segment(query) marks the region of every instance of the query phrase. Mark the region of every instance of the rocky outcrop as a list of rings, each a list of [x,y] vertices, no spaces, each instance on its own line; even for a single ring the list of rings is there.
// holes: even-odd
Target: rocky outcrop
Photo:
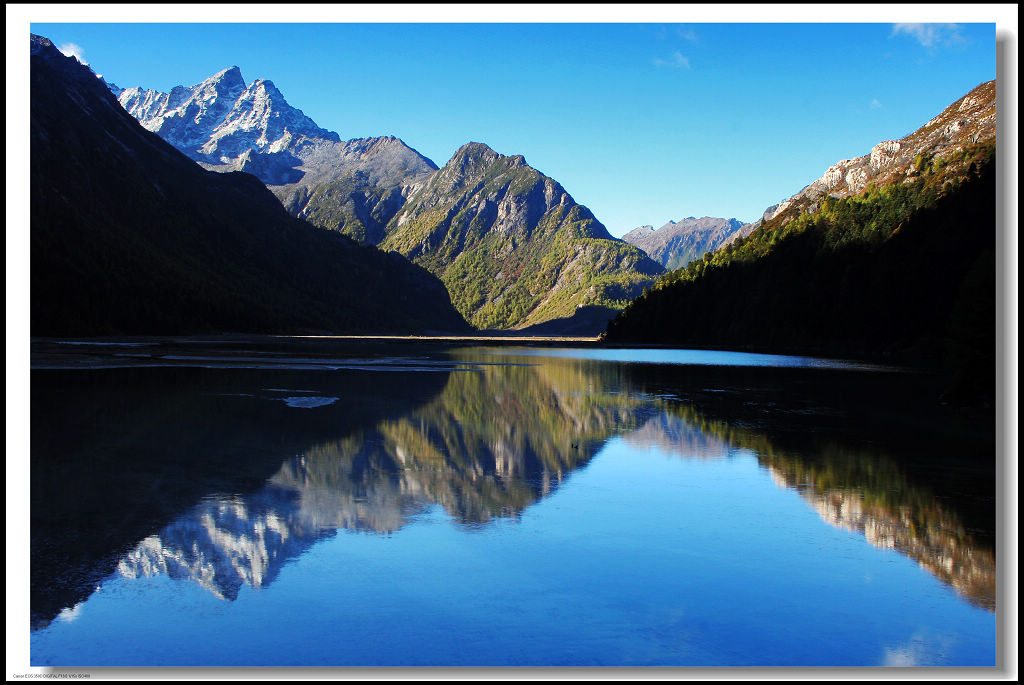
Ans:
[[[929,165],[939,163],[944,173],[951,177],[963,173],[969,162],[963,158],[967,147],[975,144],[994,141],[996,133],[996,81],[989,81],[978,86],[956,101],[919,129],[901,139],[881,141],[864,156],[838,161],[827,169],[820,177],[786,200],[767,209],[762,218],[767,221],[779,216],[795,217],[802,211],[812,211],[821,197],[843,198],[861,194],[871,183],[878,186],[912,181]]]
[[[644,226],[634,229],[623,236],[623,240],[642,249],[653,259],[669,270],[685,267],[690,262],[701,258],[705,252],[712,252],[751,232],[756,225],[742,223],[735,218],[727,219],[708,217],[699,218],[687,217],[678,222],[670,221],[656,230],[650,226]]]

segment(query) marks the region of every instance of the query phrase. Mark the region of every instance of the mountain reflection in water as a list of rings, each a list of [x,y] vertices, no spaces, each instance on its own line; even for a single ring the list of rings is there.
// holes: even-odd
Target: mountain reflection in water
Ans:
[[[436,504],[456,520],[468,526],[483,524],[495,517],[516,517],[530,505],[553,492],[570,473],[586,464],[612,434],[636,429],[655,408],[650,402],[599,392],[578,392],[580,381],[594,382],[581,369],[562,364],[551,366],[483,366],[469,372],[451,374],[443,393],[403,418],[383,420],[372,428],[358,429],[345,438],[312,445],[285,461],[260,491],[244,497],[208,498],[154,536],[149,536],[118,562],[118,573],[129,578],[159,574],[192,578],[219,597],[234,599],[242,583],[262,587],[274,580],[283,564],[306,550],[316,540],[342,529],[390,534]]]
[[[660,430],[642,429],[626,440],[647,434],[650,442],[671,453],[692,458],[722,458],[738,448],[750,451],[779,487],[795,490],[830,525],[862,535],[875,547],[894,550],[912,559],[974,605],[995,611],[996,565],[994,551],[973,539],[956,513],[945,508],[928,489],[914,484],[891,457],[877,450],[863,447],[854,448],[835,442],[817,442],[807,454],[772,443],[764,434],[731,426],[727,422],[710,419],[690,405],[675,405],[657,420]]]
[[[116,568],[127,552],[155,534],[184,541],[187,535],[163,531],[205,498],[236,500],[252,511],[252,500],[285,460],[315,444],[336,440],[389,417],[400,417],[442,391],[453,365],[417,373],[383,372],[372,367],[335,373],[297,369],[292,361],[264,342],[266,361],[259,370],[220,363],[220,348],[208,355],[212,369],[153,361],[165,346],[161,341],[138,347],[143,365],[91,347],[64,356],[43,345],[43,369],[32,369],[31,458],[31,611],[33,628],[43,627],[63,609],[79,604]],[[284,400],[301,395],[309,397],[338,397],[338,401],[313,407],[291,406]],[[267,502],[262,510],[275,510],[279,504]]]
[[[497,517],[518,517],[526,508],[555,491],[574,471],[584,467],[610,438],[619,434],[633,449],[656,449],[681,459],[716,460],[752,454],[780,487],[796,490],[828,524],[863,535],[868,543],[907,555],[974,605],[994,611],[995,561],[993,549],[975,540],[957,515],[926,486],[916,483],[884,448],[805,434],[798,430],[783,431],[781,439],[749,420],[750,399],[738,410],[718,394],[698,394],[687,401],[657,390],[657,371],[572,359],[547,359],[533,366],[473,365],[463,354],[461,372],[447,374],[444,389],[409,412],[356,427],[343,437],[311,443],[285,460],[260,490],[241,495],[207,497],[174,522],[145,539],[118,561],[118,572],[126,579],[161,574],[194,580],[221,598],[234,599],[243,584],[264,588],[276,578],[284,564],[307,551],[318,540],[343,530],[391,534],[425,511],[440,505],[454,521],[467,526],[482,525]],[[752,409],[762,415],[773,410],[798,419],[807,411],[763,401]]]

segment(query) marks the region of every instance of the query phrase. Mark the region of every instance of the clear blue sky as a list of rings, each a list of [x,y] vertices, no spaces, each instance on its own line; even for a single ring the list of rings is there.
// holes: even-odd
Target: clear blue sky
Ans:
[[[246,80],[272,79],[293,106],[345,139],[394,134],[441,166],[466,141],[483,142],[505,155],[524,154],[528,163],[559,182],[618,236],[641,224],[658,225],[692,215],[758,219],[766,207],[796,192],[838,160],[867,154],[876,142],[909,134],[979,83],[996,77],[995,23],[908,25],[838,23],[808,24],[724,23],[478,24],[177,24],[31,23],[31,29],[61,46],[73,45],[96,72],[122,87],[139,86],[166,91],[176,85],[192,85],[228,66],[239,65]]]

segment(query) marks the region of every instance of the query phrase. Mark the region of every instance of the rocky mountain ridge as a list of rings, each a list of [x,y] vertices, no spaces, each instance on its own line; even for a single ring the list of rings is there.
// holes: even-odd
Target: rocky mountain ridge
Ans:
[[[409,196],[421,187],[438,166],[393,135],[336,142],[321,141],[306,147],[298,153],[300,163],[295,169],[303,174],[298,182],[269,186],[289,213],[324,228],[341,232],[365,244],[377,245],[383,240],[387,224],[404,205]]]
[[[296,153],[314,141],[340,141],[338,134],[322,129],[301,111],[290,106],[271,80],[257,79],[247,86],[239,68],[232,66],[191,87],[177,86],[167,93],[135,87],[122,90],[117,98],[123,107],[147,129],[156,133],[194,160],[205,165],[242,170],[257,164],[263,174],[282,179],[289,176],[285,170],[294,165]],[[265,160],[255,161],[254,155],[267,155]]]
[[[705,252],[714,251],[741,237],[748,235],[754,228],[756,224],[745,224],[734,218],[729,219],[709,217],[696,218],[691,216],[677,221],[670,221],[657,229],[647,225],[636,228],[625,234],[621,239],[642,249],[654,260],[669,270],[685,267],[689,262],[701,258]]]
[[[789,198],[766,209],[761,221],[768,221],[777,217],[794,218],[802,212],[814,212],[822,199],[825,195],[838,200],[860,194],[872,184],[879,186],[895,183],[910,183],[930,166],[940,165],[942,171],[951,178],[964,172],[969,164],[967,150],[970,146],[994,140],[996,133],[996,81],[992,80],[979,85],[944,109],[941,113],[913,132],[897,140],[887,140],[877,143],[868,154],[856,158],[840,160],[828,168],[821,176]]]

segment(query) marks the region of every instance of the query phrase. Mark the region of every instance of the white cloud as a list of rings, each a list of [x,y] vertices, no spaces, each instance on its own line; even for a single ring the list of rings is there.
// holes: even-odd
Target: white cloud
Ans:
[[[66,56],[75,57],[81,64],[88,64],[84,57],[84,50],[76,44],[72,43],[66,43],[58,46],[58,50]]]
[[[689,41],[696,41],[697,37],[696,33],[690,28],[682,29],[684,28],[679,28],[676,33],[679,37]]]
[[[873,109],[879,109],[883,106],[882,105],[878,99],[873,99],[870,104],[870,108]]]
[[[966,40],[961,36],[959,25],[954,23],[894,23],[890,37],[905,34],[917,40],[922,46],[933,49],[962,43]]]
[[[656,58],[653,60],[653,64],[658,67],[681,68],[691,70],[691,66],[687,57],[683,56],[679,51],[674,51],[672,55],[669,59]]]

